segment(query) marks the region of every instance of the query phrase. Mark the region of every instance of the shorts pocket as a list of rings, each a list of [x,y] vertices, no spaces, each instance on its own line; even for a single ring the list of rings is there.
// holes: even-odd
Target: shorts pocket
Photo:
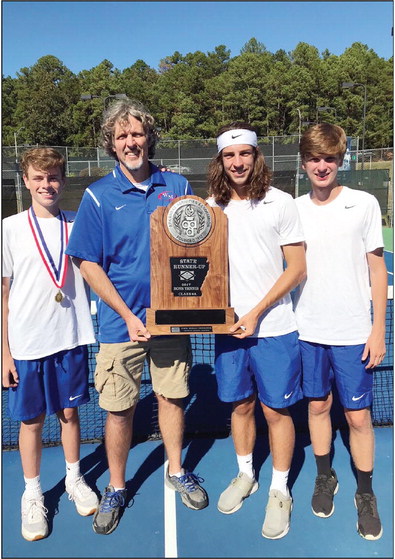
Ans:
[[[105,386],[108,382],[112,379],[115,359],[112,357],[101,356],[100,351],[96,358],[96,367],[94,377],[95,387],[98,392],[102,393]]]

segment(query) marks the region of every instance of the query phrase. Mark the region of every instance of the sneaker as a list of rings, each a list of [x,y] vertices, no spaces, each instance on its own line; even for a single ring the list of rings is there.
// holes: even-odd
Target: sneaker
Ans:
[[[199,484],[205,480],[192,473],[188,472],[179,478],[176,476],[170,476],[167,469],[166,476],[166,485],[180,493],[182,501],[187,507],[196,510],[200,510],[208,506],[208,496],[206,492]]]
[[[115,491],[112,485],[105,488],[100,504],[94,516],[93,523],[93,530],[98,534],[106,535],[112,533],[118,525],[122,511],[125,505],[126,501],[127,490],[125,489]]]
[[[316,476],[314,491],[311,503],[312,505],[312,511],[315,515],[323,518],[327,518],[331,516],[335,509],[333,499],[338,490],[338,482],[335,470],[331,468],[331,475],[320,474]]]
[[[225,514],[231,514],[240,509],[245,498],[256,492],[259,486],[258,482],[254,479],[252,479],[246,474],[242,472],[239,472],[236,478],[233,479],[228,487],[221,493],[217,507],[219,511]]]
[[[292,507],[292,499],[290,496],[286,496],[279,490],[274,489],[269,491],[269,499],[266,508],[266,514],[262,530],[262,536],[269,539],[278,539],[283,537],[288,533],[290,524],[290,518]]]
[[[29,541],[36,541],[45,538],[48,534],[48,524],[46,515],[48,511],[44,505],[44,496],[42,495],[33,498],[27,499],[24,492],[22,496],[21,505],[22,529],[21,527],[22,536]]]
[[[358,515],[357,529],[359,534],[364,538],[368,540],[376,540],[381,538],[383,531],[377,508],[377,503],[376,498],[373,494],[365,493],[361,494],[357,493],[356,492],[354,502],[357,509]]]
[[[76,479],[71,481],[66,479],[65,486],[70,500],[75,502],[76,508],[78,513],[83,516],[88,516],[92,514],[97,510],[99,502],[96,494],[87,484],[83,476],[81,475]]]

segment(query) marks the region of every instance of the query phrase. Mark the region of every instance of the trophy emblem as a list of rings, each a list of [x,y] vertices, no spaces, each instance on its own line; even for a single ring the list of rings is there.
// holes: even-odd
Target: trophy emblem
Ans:
[[[198,243],[207,237],[210,232],[212,226],[212,222],[210,213],[203,202],[195,199],[177,199],[175,203],[172,207],[167,216],[167,225],[169,232],[174,239],[180,242],[190,244]]]

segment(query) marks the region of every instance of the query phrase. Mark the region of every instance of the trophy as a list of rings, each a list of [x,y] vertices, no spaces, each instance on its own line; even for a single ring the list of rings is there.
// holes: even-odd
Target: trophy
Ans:
[[[235,323],[234,309],[228,306],[229,299],[227,232],[227,217],[220,208],[212,208],[201,198],[191,195],[177,197],[166,207],[158,207],[151,216],[150,232],[151,240],[151,306],[147,311],[146,328],[154,335],[185,334],[229,334],[229,327]]]

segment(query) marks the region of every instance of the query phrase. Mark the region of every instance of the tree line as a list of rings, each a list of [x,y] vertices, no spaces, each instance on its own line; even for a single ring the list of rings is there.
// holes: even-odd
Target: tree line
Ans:
[[[140,59],[121,71],[106,59],[93,68],[74,74],[56,57],[50,54],[42,57],[32,66],[21,68],[16,77],[2,76],[2,102],[3,146],[13,145],[17,134],[18,143],[82,147],[99,145],[99,130],[104,106],[120,93],[143,102],[155,118],[162,139],[214,138],[220,126],[235,120],[247,120],[256,127],[260,136],[297,134],[309,122],[325,121],[341,125],[349,136],[362,136],[366,86],[365,148],[392,147],[393,119],[393,57],[385,61],[366,45],[355,42],[340,55],[331,54],[328,49],[321,53],[313,46],[301,41],[291,52],[279,50],[271,54],[261,42],[252,37],[242,48],[239,55],[231,57],[226,45],[219,45],[211,52],[195,51],[184,56],[177,51],[162,59],[156,71]],[[342,87],[343,81],[358,84],[348,89]],[[91,95],[91,100],[80,99]]]

